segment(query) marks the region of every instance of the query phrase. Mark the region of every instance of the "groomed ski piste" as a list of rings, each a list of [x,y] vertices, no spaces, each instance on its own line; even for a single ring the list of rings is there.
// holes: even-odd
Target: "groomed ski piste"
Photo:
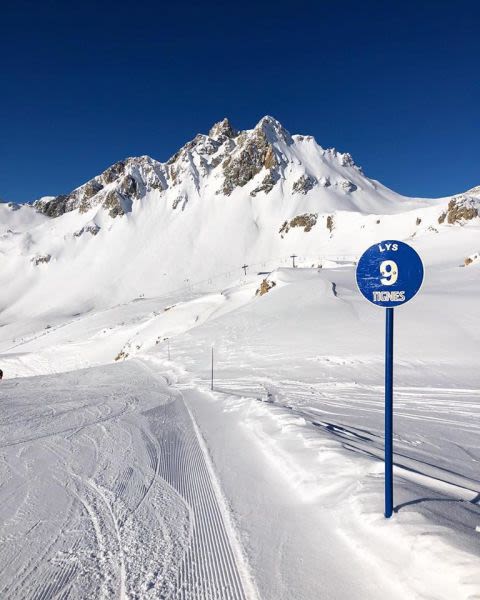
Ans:
[[[2,558],[1,597],[38,599],[63,598],[222,598],[236,600],[256,597],[228,511],[202,438],[184,403],[181,393],[173,391],[145,363],[135,362],[124,373],[131,382],[127,387],[114,381],[116,367],[98,368],[72,375],[29,379],[26,389],[36,395],[46,391],[49,403],[41,405],[27,393],[22,402],[3,404],[1,425],[3,432],[17,415],[18,429],[2,439],[3,489],[9,483],[9,494],[2,494]],[[65,393],[72,386],[78,388],[73,399],[65,399]],[[92,378],[102,390],[91,395]],[[17,545],[14,540],[25,540],[29,543]],[[139,384],[142,380],[149,385],[143,389]]]

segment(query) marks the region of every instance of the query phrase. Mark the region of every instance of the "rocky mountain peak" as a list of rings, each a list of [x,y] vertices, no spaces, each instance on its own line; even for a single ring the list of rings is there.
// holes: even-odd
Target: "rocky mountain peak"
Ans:
[[[148,156],[131,157],[118,161],[101,173],[68,194],[39,199],[33,204],[37,211],[51,217],[57,217],[75,210],[82,214],[94,209],[104,212],[112,218],[119,217],[131,211],[135,203],[142,202],[150,195],[175,209],[180,206],[182,211],[194,200],[207,201],[210,192],[228,197],[244,188],[242,194],[262,198],[275,191],[312,198],[336,198],[340,204],[355,192],[372,186],[357,167],[349,153],[342,154],[333,149],[323,150],[311,136],[291,135],[276,118],[268,115],[262,117],[253,129],[237,131],[226,117],[213,125],[208,135],[198,134],[179,149],[167,162],[161,163]]]
[[[224,138],[222,137],[232,138],[236,137],[238,134],[237,130],[232,126],[228,118],[224,118],[224,119],[218,122],[213,125],[209,132],[209,137],[215,139]]]
[[[276,118],[266,115],[258,122],[253,131],[262,131],[269,143],[274,143],[278,141],[282,141],[287,143],[291,143],[292,139],[290,134]]]

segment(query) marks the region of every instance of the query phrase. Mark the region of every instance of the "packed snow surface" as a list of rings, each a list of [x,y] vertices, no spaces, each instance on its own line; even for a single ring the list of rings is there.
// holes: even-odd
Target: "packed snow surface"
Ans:
[[[478,188],[452,197],[434,200],[404,198],[365,176],[349,155],[322,149],[310,136],[291,136],[277,121],[267,116],[252,130],[237,133],[226,120],[214,126],[208,136],[197,136],[165,164],[145,156],[120,162],[66,196],[42,198],[34,207],[0,205],[2,273],[0,421],[0,598],[15,599],[94,599],[297,600],[405,599],[468,600],[480,599],[480,400],[479,233]],[[384,312],[363,300],[355,285],[355,262],[368,246],[382,239],[402,239],[413,246],[425,262],[423,290],[406,306],[396,310],[394,425],[395,514],[389,521],[383,518],[383,378]]]

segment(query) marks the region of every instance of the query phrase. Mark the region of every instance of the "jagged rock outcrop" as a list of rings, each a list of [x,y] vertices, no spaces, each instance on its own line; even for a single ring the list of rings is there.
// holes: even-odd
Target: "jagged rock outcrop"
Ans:
[[[304,174],[299,179],[295,181],[291,190],[295,193],[307,194],[307,192],[314,188],[315,185],[317,185],[317,181],[316,178],[310,175]]]
[[[213,125],[209,132],[209,137],[214,139],[219,140],[226,138],[235,138],[238,134],[237,130],[233,128],[230,122],[226,117],[223,120]]]
[[[250,196],[254,197],[258,194],[262,192],[268,194],[274,187],[279,178],[278,174],[271,170],[265,175],[265,176],[260,185],[256,188],[250,192]]]
[[[60,216],[66,212],[69,212],[70,210],[74,210],[72,201],[68,196],[62,195],[58,196],[48,200],[39,199],[33,204],[37,211],[42,213],[52,218]]]
[[[46,264],[50,262],[51,258],[52,258],[50,254],[46,254],[42,255],[37,255],[31,258],[31,262],[36,266],[40,265],[41,264]]]
[[[331,186],[331,182],[329,177],[328,176],[324,176],[320,178],[319,183],[320,186],[327,188]]]
[[[461,224],[479,217],[480,215],[480,204],[479,200],[473,197],[469,196],[468,193],[458,195],[452,198],[449,203],[446,211],[442,213],[438,219],[439,224],[443,224],[446,220],[448,224]]]
[[[124,215],[129,209],[126,200],[123,195],[116,190],[110,190],[106,195],[101,205],[105,209],[108,211],[109,216],[113,218]],[[87,211],[81,209],[80,212]]]
[[[183,211],[185,208],[188,201],[188,196],[184,194],[176,197],[172,204],[172,207],[174,210],[180,205],[178,204],[182,204],[181,210]]]
[[[464,266],[468,266],[472,264],[480,262],[480,252],[475,252],[475,253],[469,256],[464,259]]]
[[[164,165],[146,156],[119,161],[107,169],[101,174],[73,191],[69,194],[37,200],[34,204],[35,209],[39,212],[54,218],[78,209],[80,213],[85,213],[94,207],[103,207],[112,218],[123,215],[130,210],[132,202],[141,198],[149,191],[166,189],[167,185]]]
[[[230,195],[235,188],[244,186],[249,182],[263,169],[272,170],[276,168],[279,163],[273,146],[269,140],[271,136],[269,129],[272,125],[271,121],[262,120],[253,131],[253,135],[248,136],[244,134],[240,134],[237,139],[237,148],[235,152],[224,160],[222,164],[224,179],[222,190],[225,195]]]
[[[101,228],[101,227],[94,223],[91,223],[86,225],[79,230],[73,233],[74,237],[80,237],[86,233],[88,233],[92,235],[92,236],[96,236],[99,232]]]
[[[261,283],[259,288],[256,291],[255,295],[258,296],[262,296],[267,293],[274,287],[276,286],[276,282],[274,281],[270,281],[267,279],[263,279]]]
[[[289,221],[285,221],[279,231],[282,238],[288,233],[291,228],[297,228],[295,227],[303,228],[304,232],[309,232],[315,226],[317,222],[318,214],[314,213],[306,213],[301,215],[298,215]]]
[[[353,192],[357,190],[357,186],[352,182],[344,179],[337,183],[339,188],[343,190],[344,192],[349,193]]]
[[[352,167],[361,172],[361,168],[355,163],[350,153],[343,153],[339,152],[334,148],[330,148],[325,151],[325,156],[330,160],[335,160],[340,166],[345,167]]]

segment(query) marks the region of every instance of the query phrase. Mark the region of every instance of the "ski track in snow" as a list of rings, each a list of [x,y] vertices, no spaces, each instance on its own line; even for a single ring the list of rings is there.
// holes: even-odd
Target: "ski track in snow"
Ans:
[[[221,500],[216,492],[202,448],[190,415],[185,406],[183,399],[179,398],[164,407],[165,417],[161,446],[160,473],[169,483],[186,501],[190,507],[192,518],[192,529],[190,545],[183,562],[177,581],[176,589],[170,597],[180,600],[246,600],[247,596],[232,542],[222,513]]]
[[[92,388],[64,397],[65,386],[60,384],[58,391],[49,389],[47,402],[37,403],[25,391],[19,399],[5,398],[1,420],[0,503],[3,513],[0,535],[0,598],[8,600],[64,600],[68,599],[123,600],[158,598],[173,600],[245,600],[256,597],[201,435],[180,394],[167,386],[164,379],[140,363],[131,367],[136,375],[141,371],[144,389],[152,388],[150,401],[144,402],[138,389],[139,381],[132,383],[133,398],[122,382],[117,390],[101,384],[96,395]],[[42,377],[32,381],[25,380],[35,395],[42,386]],[[101,378],[109,367],[96,370]]]

